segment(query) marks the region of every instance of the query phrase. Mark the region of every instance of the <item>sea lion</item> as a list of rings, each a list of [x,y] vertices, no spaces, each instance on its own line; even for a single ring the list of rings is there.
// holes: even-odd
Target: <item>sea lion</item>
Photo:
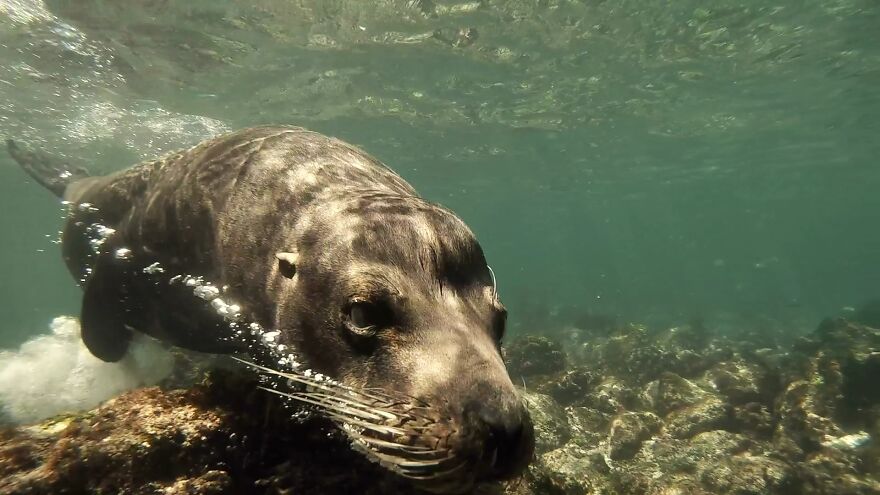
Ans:
[[[405,180],[374,158],[345,142],[300,128],[267,126],[245,129],[202,142],[191,148],[108,175],[91,177],[9,143],[9,152],[32,177],[69,203],[70,212],[61,236],[64,261],[84,288],[81,315],[83,341],[94,355],[109,362],[124,356],[132,331],[141,331],[176,346],[209,353],[256,352],[238,322],[245,321],[277,349],[291,348],[313,371],[332,377],[334,386],[325,389],[301,375],[278,373],[312,386],[310,394],[295,397],[322,407],[336,420],[359,429],[352,434],[378,460],[436,492],[463,491],[478,481],[508,479],[519,474],[531,459],[534,443],[532,422],[507,372],[499,349],[507,318],[481,247],[471,230],[451,211],[420,198]],[[212,304],[194,304],[193,293]],[[277,372],[273,365],[262,363],[271,374]]]

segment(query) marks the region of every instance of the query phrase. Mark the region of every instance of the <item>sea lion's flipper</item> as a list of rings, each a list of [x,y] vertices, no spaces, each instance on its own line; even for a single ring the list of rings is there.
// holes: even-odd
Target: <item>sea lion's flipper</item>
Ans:
[[[117,362],[126,354],[132,335],[126,325],[125,313],[126,299],[121,280],[114,280],[112,270],[102,270],[96,265],[86,285],[83,298],[80,319],[82,340],[86,346],[93,355],[106,362]]]
[[[39,151],[33,151],[20,147],[14,140],[6,140],[7,149],[11,157],[35,180],[59,197],[63,197],[66,188],[70,183],[89,176],[88,172],[80,167],[71,167],[62,160]]]

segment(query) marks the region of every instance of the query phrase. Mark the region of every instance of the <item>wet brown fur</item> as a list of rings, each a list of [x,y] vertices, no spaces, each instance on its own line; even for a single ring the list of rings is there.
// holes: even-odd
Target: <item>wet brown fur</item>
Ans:
[[[209,305],[196,306],[189,288],[169,282],[174,275],[199,276],[225,289],[223,298],[241,305],[244,319],[281,332],[280,340],[316,370],[336,378],[352,389],[375,387],[431,404],[440,425],[431,434],[448,437],[449,447],[473,464],[468,477],[478,480],[488,468],[481,456],[489,435],[485,420],[503,429],[521,428],[523,437],[510,455],[510,465],[496,476],[507,477],[521,471],[532,452],[531,424],[498,352],[506,312],[495,296],[492,278],[480,245],[466,225],[449,210],[421,199],[403,179],[368,154],[341,141],[296,127],[258,127],[235,132],[108,176],[80,178],[66,185],[63,197],[73,204],[63,235],[63,256],[71,273],[84,281],[83,339],[95,355],[111,362],[124,355],[132,328],[185,348],[214,353],[233,353],[249,351]],[[345,330],[346,307],[360,299],[388,305],[395,319],[367,339]],[[99,224],[115,229],[96,256],[90,243],[90,227]],[[279,264],[279,252],[295,261],[295,274],[286,277]],[[122,261],[113,255],[119,248],[131,249],[131,257]],[[157,262],[165,272],[145,274],[143,268]]]

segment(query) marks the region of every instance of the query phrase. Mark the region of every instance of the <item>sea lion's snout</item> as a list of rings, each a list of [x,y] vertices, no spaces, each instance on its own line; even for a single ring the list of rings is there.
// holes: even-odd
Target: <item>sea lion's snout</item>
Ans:
[[[512,383],[501,356],[496,334],[484,330],[492,318],[484,315],[468,324],[451,325],[451,311],[447,311],[446,331],[425,331],[415,345],[420,348],[403,368],[407,370],[400,382],[406,379],[417,386],[409,393],[436,408],[438,429],[433,432],[467,466],[454,476],[468,479],[473,483],[504,481],[520,476],[533,458],[535,442],[533,423],[520,393]]]
[[[484,475],[485,481],[507,480],[520,474],[532,459],[534,448],[534,428],[527,410],[520,404],[513,408],[503,409],[481,401],[471,403],[465,413],[467,420],[465,427],[479,430],[483,439],[482,457],[481,461],[484,466]]]

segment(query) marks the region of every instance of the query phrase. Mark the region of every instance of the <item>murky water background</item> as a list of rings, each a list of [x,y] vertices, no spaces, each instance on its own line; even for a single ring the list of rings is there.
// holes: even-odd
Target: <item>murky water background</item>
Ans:
[[[256,1],[136,2],[3,0],[0,4],[0,135],[37,145],[97,172],[116,170],[226,130],[262,123],[295,123],[356,143],[397,170],[426,197],[451,207],[475,229],[494,269],[516,333],[535,333],[594,314],[664,325],[701,316],[720,330],[759,322],[807,332],[822,317],[880,294],[880,138],[880,5],[869,0],[757,2],[547,1]],[[66,273],[51,239],[61,223],[59,204],[4,157],[0,159],[1,231],[0,344],[11,348],[47,329],[53,316],[78,312],[79,291]]]

